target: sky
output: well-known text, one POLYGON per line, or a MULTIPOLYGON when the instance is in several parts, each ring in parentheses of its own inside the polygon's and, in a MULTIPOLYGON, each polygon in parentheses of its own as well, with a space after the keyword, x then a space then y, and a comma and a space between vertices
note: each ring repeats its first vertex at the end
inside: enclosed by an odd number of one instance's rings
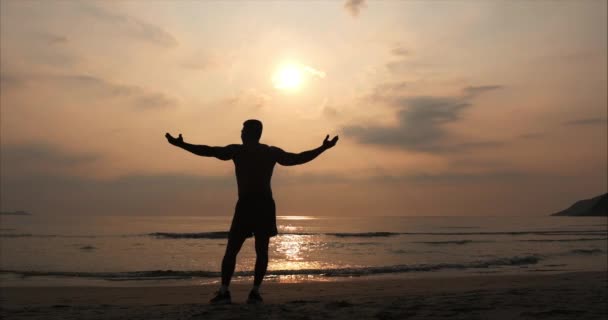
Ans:
POLYGON ((182 134, 187 143, 217 146, 239 143, 243 120, 255 118, 265 123, 261 142, 295 153, 319 147, 326 134, 341 136, 337 146, 306 165, 274 168, 273 189, 278 215, 395 216, 455 216, 460 215, 539 216, 559 211, 573 203, 608 191, 607 2, 602 0, 560 1, 286 1, 113 1, 26 1, 0 0, 0 210, 5 211, 25 210, 37 215, 232 215, 237 197, 233 163, 199 157, 167 144, 164 133, 182 134), (288 89, 277 83, 277 75, 288 65, 298 69, 298 85, 288 89))

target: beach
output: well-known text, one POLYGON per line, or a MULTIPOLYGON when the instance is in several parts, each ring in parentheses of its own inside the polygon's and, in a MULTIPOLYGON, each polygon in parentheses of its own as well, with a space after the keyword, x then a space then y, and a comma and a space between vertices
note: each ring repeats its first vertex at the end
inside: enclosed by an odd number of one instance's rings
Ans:
POLYGON ((252 270, 256 259, 252 241, 247 241, 238 257, 237 268, 231 287, 233 305, 212 307, 208 302, 218 288, 221 258, 226 245, 225 233, 231 217, 81 217, 71 216, 61 218, 30 217, 29 221, 12 217, 3 219, 3 229, 0 233, 0 303, 4 319, 378 319, 605 319, 607 314, 607 227, 605 218, 535 217, 349 217, 279 217, 280 234, 272 239, 270 246, 270 264, 261 291, 266 302, 262 305, 249 305, 245 303, 253 278, 252 270))
POLYGON ((1 319, 259 319, 470 319, 605 319, 608 313, 607 274, 603 272, 578 272, 574 273, 513 275, 485 275, 446 277, 411 278, 361 277, 338 281, 319 281, 292 283, 265 282, 261 291, 265 300, 263 305, 245 305, 250 283, 236 283, 231 286, 233 305, 211 306, 208 302, 218 285, 155 287, 1 287, 1 319))

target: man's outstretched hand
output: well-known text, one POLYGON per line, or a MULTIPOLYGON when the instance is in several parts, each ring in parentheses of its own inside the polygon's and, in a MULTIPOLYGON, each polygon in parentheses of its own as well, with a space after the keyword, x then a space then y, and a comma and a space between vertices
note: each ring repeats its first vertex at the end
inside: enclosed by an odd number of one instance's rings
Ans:
POLYGON ((178 134, 180 135, 176 138, 175 138, 168 133, 166 133, 165 137, 166 137, 169 143, 175 146, 178 146, 183 145, 184 141, 183 140, 182 134, 178 134))
POLYGON ((322 148, 329 149, 335 146, 339 138, 340 137, 336 136, 331 140, 329 140, 329 135, 327 135, 323 142, 322 148))

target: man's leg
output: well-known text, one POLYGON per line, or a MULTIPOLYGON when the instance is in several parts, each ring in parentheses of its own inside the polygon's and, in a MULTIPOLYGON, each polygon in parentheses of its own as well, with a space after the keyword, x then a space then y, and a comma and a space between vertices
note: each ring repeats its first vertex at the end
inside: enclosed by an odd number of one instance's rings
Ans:
POLYGON ((259 288, 266 273, 268 262, 268 251, 269 241, 270 237, 266 235, 260 236, 256 235, 255 240, 256 258, 254 278, 254 285, 251 291, 247 300, 247 304, 255 304, 262 303, 263 300, 259 292, 259 288))
POLYGON ((246 238, 245 236, 236 236, 230 233, 228 240, 224 257, 222 261, 222 284, 218 293, 215 297, 210 300, 210 304, 231 304, 231 296, 228 287, 235 269, 236 263, 236 259, 237 255, 241 248, 246 238))
POLYGON ((258 236, 256 235, 255 239, 256 261, 255 265, 254 282, 254 289, 257 290, 261 284, 267 270, 268 260, 268 250, 270 237, 263 235, 258 236))
POLYGON ((236 258, 246 238, 245 236, 235 236, 231 235, 229 237, 226 249, 225 254, 222 261, 222 288, 226 290, 229 285, 232 277, 235 270, 236 262, 236 258))

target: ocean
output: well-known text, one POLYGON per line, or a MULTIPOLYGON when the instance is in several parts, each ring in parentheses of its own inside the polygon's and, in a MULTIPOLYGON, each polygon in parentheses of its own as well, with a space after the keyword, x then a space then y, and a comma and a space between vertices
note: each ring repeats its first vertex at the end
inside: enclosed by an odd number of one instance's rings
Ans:
MULTIPOLYGON (((550 273, 580 271, 608 271, 608 219, 604 217, 471 217, 350 217, 278 216, 279 234, 270 242, 270 261, 266 281, 294 282, 309 281, 338 281, 363 277, 425 277, 494 274, 550 273)), ((54 286, 77 285, 101 286, 184 285, 218 283, 221 263, 231 216, 211 217, 178 216, 78 216, 44 217, 33 216, 0 216, 0 286, 54 286)), ((251 281, 255 258, 253 238, 246 241, 238 257, 235 281, 251 281)))

